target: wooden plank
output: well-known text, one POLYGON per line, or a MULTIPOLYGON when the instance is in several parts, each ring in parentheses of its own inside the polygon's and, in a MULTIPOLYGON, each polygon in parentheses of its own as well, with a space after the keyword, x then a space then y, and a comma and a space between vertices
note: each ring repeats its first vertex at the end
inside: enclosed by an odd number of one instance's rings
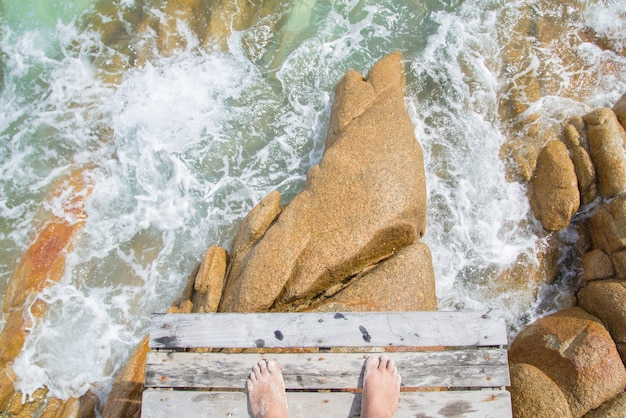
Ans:
POLYGON ((490 315, 472 312, 435 312, 390 312, 310 313, 210 314, 161 314, 153 316, 150 329, 150 346, 154 348, 223 347, 257 348, 262 347, 315 347, 406 346, 434 347, 439 346, 507 346, 507 336, 504 320, 490 315))
MULTIPOLYGON (((421 417, 445 417, 484 418, 488 417, 507 418, 512 417, 510 399, 510 394, 506 391, 479 391, 419 392, 402 392, 396 418, 421 417)), ((209 417, 248 418, 247 398, 245 392, 168 391, 151 389, 144 392, 142 418, 169 418, 177 416, 193 417, 209 417)), ((361 395, 357 393, 339 392, 316 393, 296 392, 287 392, 290 418, 335 418, 358 417, 360 412, 361 395)))
MULTIPOLYGON (((257 354, 241 353, 235 354, 213 353, 168 352, 149 352, 147 359, 146 387, 199 388, 203 387, 240 389, 244 387, 251 367, 263 358, 277 358, 281 365, 287 389, 322 388, 354 388, 361 387, 361 373, 363 364, 369 353, 357 353, 257 354)), ((402 376, 403 385, 407 387, 495 387, 506 386, 510 384, 506 349, 476 349, 472 350, 416 352, 401 353, 395 352, 386 354, 396 362, 402 376)))

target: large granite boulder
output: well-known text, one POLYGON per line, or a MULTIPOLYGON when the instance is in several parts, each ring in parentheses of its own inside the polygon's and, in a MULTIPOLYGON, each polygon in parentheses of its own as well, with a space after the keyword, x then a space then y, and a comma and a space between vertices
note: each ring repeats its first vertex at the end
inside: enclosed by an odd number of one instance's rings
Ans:
POLYGON ((517 418, 534 418, 546 416, 548 410, 552 417, 567 418, 571 418, 571 414, 567 401, 558 386, 538 368, 532 365, 524 363, 511 365, 510 370, 511 384, 508 388, 511 394, 511 399, 513 416, 517 418))
POLYGON ((622 360, 626 363, 626 283, 617 281, 594 281, 581 289, 578 294, 579 305, 588 312, 596 316, 605 323, 614 340, 621 355, 622 360))
POLYGON ((558 385, 566 399, 573 417, 580 417, 590 410, 597 407, 623 390, 626 385, 626 370, 621 360, 610 334, 597 318, 577 307, 564 310, 537 320, 518 335, 511 346, 509 359, 513 363, 525 363, 533 365, 541 370, 558 385))
POLYGON ((573 215, 578 209, 580 204, 580 196, 575 168, 565 144, 557 139, 548 143, 538 155, 536 167, 530 185, 530 203, 535 217, 541 221, 543 227, 550 231, 558 231, 568 226, 573 215))
POLYGON ((264 232, 263 236, 238 258, 239 268, 229 268, 220 311, 254 311, 292 309, 320 295, 340 283, 345 283, 365 270, 415 242, 425 233, 426 192, 422 150, 414 135, 414 129, 405 107, 403 94, 404 78, 400 53, 392 53, 375 64, 365 81, 357 71, 348 71, 337 87, 323 160, 309 171, 304 190, 291 201, 264 232))

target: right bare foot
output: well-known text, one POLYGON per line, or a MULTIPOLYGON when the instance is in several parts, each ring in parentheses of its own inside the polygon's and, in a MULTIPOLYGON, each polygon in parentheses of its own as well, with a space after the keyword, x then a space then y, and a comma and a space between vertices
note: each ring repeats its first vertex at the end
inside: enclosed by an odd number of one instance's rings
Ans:
POLYGON ((361 405, 361 418, 392 418, 398 408, 401 378, 394 361, 383 355, 380 357, 368 357, 365 364, 361 405))
POLYGON ((258 364, 253 367, 246 384, 248 395, 250 410, 254 418, 288 418, 288 411, 286 398, 284 381, 279 363, 274 360, 261 360, 258 364))

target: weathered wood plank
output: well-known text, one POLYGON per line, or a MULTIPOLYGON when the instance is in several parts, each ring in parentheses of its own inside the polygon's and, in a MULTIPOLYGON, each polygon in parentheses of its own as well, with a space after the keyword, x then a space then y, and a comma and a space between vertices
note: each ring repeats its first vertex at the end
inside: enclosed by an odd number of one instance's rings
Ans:
POLYGON ((507 346, 507 336, 504 320, 493 316, 471 312, 437 312, 318 313, 202 314, 162 314, 153 316, 150 329, 150 347, 157 348, 213 347, 239 347, 243 348, 268 347, 321 347, 340 346, 349 347, 372 346, 419 346, 423 347, 446 346, 507 346))
MULTIPOLYGON (((244 387, 251 367, 263 358, 277 358, 281 365, 287 389, 356 388, 361 386, 361 370, 368 353, 251 354, 247 353, 229 354, 220 353, 158 352, 149 352, 147 360, 146 387, 199 388, 203 387, 240 389, 244 387)), ((503 349, 472 350, 386 353, 396 362, 402 376, 403 385, 407 387, 495 387, 510 385, 507 352, 503 349)))
MULTIPOLYGON (((506 418, 512 417, 509 392, 486 390, 484 391, 414 392, 402 392, 396 418, 414 417, 418 416, 429 417, 446 417, 483 418, 489 417, 506 418)), ((208 417, 249 418, 245 392, 168 391, 151 389, 144 392, 142 418, 167 418, 182 416, 190 418, 199 417, 208 417)), ((291 418, 336 418, 359 417, 361 394, 344 392, 314 393, 288 392, 287 397, 291 418)))

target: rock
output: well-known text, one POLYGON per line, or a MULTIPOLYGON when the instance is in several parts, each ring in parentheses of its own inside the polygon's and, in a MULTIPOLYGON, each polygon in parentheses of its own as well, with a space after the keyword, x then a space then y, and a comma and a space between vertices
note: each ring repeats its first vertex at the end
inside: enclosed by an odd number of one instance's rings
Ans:
MULTIPOLYGON (((623 347, 626 342, 626 283, 614 281, 601 281, 589 283, 578 292, 579 305, 587 311, 604 322, 614 340, 618 345, 623 347)), ((620 350, 622 361, 626 363, 626 357, 624 352, 620 350)))
POLYGON ((278 191, 273 191, 263 199, 247 214, 239 228, 233 240, 231 247, 231 261, 228 267, 227 275, 239 276, 244 266, 244 261, 253 245, 257 243, 273 222, 281 212, 280 201, 280 195, 278 191))
POLYGON ((230 269, 219 311, 258 311, 296 306, 322 294, 328 289, 353 277, 403 248, 414 243, 425 233, 426 189, 422 150, 415 137, 413 126, 404 106, 403 88, 404 80, 400 53, 393 53, 376 63, 365 81, 356 71, 349 71, 337 86, 326 147, 322 161, 309 172, 304 190, 289 203, 259 241, 251 248, 242 261, 242 271, 230 269))
POLYGON ((602 404, 599 408, 593 410, 584 415, 584 418, 624 418, 626 410, 626 392, 621 392, 620 394, 602 404))
POLYGON ((626 279, 626 251, 620 251, 612 254, 611 256, 611 260, 614 267, 617 279, 626 279))
POLYGON ((574 166, 564 143, 558 140, 554 140, 549 142, 539 154, 536 167, 530 185, 530 203, 534 214, 541 222, 543 227, 550 231, 558 231, 568 226, 573 215, 578 209, 580 204, 580 195, 574 166))
POLYGON ((600 194, 604 197, 608 198, 616 196, 626 189, 626 156, 624 145, 626 138, 626 133, 613 112, 608 108, 602 108, 592 111, 583 118, 586 124, 590 153, 597 172, 600 194))
POLYGON ((0 411, 4 411, 8 405, 11 399, 15 393, 15 390, 13 385, 13 381, 9 375, 6 370, 0 370, 0 411))
POLYGON ((582 277, 583 282, 594 280, 607 278, 613 276, 615 273, 611 260, 605 252, 599 249, 596 249, 584 254, 582 260, 583 272, 582 277))
POLYGON ((590 410, 598 407, 604 402, 623 390, 626 385, 626 371, 610 335, 597 318, 576 307, 564 310, 537 320, 518 335, 511 346, 509 354, 510 361, 514 363, 527 363, 533 365, 541 370, 558 385, 567 400, 573 417, 580 417, 590 410))
POLYGON ((590 156, 586 149, 580 144, 580 134, 574 123, 566 123, 563 128, 564 136, 564 140, 571 155, 572 162, 573 162, 578 183, 582 204, 587 204, 594 200, 597 196, 596 177, 596 171, 590 156))
POLYGON ((418 243, 400 250, 393 256, 381 262, 373 269, 352 280, 348 287, 336 293, 326 300, 322 305, 314 309, 318 311, 424 311, 437 310, 437 302, 435 290, 435 279, 431 253, 427 245, 423 243, 418 243))
POLYGON ((513 416, 517 418, 527 418, 548 417, 569 418, 572 416, 566 399, 557 385, 538 368, 529 364, 522 363, 512 365, 510 368, 511 386, 507 388, 511 394, 511 399, 513 416))
POLYGON ((57 398, 47 398, 41 418, 96 418, 96 410, 99 404, 99 399, 93 392, 88 392, 79 398, 71 398, 65 401, 57 398))
POLYGON ((227 259, 227 254, 225 249, 215 246, 211 246, 207 251, 201 264, 198 273, 195 278, 194 285, 194 293, 192 297, 193 307, 191 312, 200 313, 211 313, 216 312, 221 298, 225 278, 227 259))
POLYGON ((65 256, 75 235, 83 226, 86 216, 84 199, 89 196, 93 187, 85 170, 78 169, 61 178, 52 185, 46 201, 58 200, 63 208, 63 214, 59 216, 55 214, 46 213, 41 215, 43 219, 42 226, 21 259, 9 283, 4 300, 3 310, 5 313, 14 308, 21 307, 31 294, 39 292, 52 282, 58 281, 65 271, 65 256))
POLYGON ((618 119, 623 128, 626 129, 626 93, 624 93, 614 106, 613 111, 618 119))
POLYGON ((132 353, 124 368, 119 373, 114 383, 111 391, 108 397, 102 413, 102 418, 135 417, 139 418, 141 415, 141 401, 144 388, 145 369, 147 353, 149 350, 148 341, 148 337, 144 337, 132 353))
POLYGON ((621 196, 613 201, 599 205, 588 221, 589 228, 594 248, 599 248, 609 255, 626 248, 626 196, 621 196))

